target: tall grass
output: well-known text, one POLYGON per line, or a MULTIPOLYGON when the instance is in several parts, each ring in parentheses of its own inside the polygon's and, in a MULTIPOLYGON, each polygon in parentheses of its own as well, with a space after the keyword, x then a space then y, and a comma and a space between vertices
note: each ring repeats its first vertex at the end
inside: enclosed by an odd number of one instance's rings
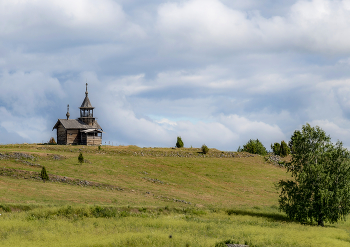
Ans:
POLYGON ((350 242, 349 229, 349 223, 342 223, 342 225, 325 228, 283 221, 283 217, 276 221, 269 217, 264 217, 264 213, 270 214, 277 213, 276 209, 260 209, 260 216, 237 214, 228 215, 227 211, 220 209, 216 212, 205 210, 199 213, 196 209, 191 210, 153 209, 149 210, 145 209, 126 208, 76 207, 65 206, 54 208, 36 208, 25 212, 9 213, 2 212, 0 218, 0 246, 47 246, 48 242, 52 246, 213 246, 222 240, 231 239, 240 244, 248 243, 252 246, 306 246, 310 247, 329 246, 349 246, 350 242))

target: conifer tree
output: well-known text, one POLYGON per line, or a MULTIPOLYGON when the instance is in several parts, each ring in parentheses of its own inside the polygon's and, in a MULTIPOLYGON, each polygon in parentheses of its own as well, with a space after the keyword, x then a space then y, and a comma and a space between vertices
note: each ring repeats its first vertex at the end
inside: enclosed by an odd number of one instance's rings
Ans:
POLYGON ((41 179, 45 182, 47 180, 49 180, 49 178, 47 174, 46 169, 45 167, 42 167, 41 174, 40 175, 41 179))
POLYGON ((181 148, 184 147, 184 144, 181 137, 179 135, 177 138, 176 146, 177 148, 181 148))
POLYGON ((81 152, 78 157, 78 161, 81 165, 84 161, 84 158, 81 152))

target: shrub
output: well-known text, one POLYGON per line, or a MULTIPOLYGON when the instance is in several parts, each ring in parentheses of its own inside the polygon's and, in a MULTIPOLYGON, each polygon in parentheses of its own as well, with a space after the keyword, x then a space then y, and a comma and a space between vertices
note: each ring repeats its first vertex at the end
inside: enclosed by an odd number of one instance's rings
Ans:
POLYGON ((178 136, 177 139, 176 146, 177 148, 181 148, 184 147, 184 144, 180 136, 178 136))
POLYGON ((271 148, 274 154, 277 155, 281 155, 279 156, 284 157, 290 154, 290 149, 285 141, 281 141, 281 144, 277 143, 274 143, 274 145, 271 144, 271 148))
POLYGON ((203 153, 203 154, 207 154, 209 151, 209 149, 204 143, 201 148, 201 149, 203 153))
POLYGON ((243 149, 241 149, 241 151, 250 152, 248 153, 264 155, 268 154, 266 149, 263 145, 258 139, 256 140, 252 140, 250 139, 244 146, 243 144, 243 149))
POLYGON ((47 174, 46 169, 45 167, 42 167, 41 174, 40 175, 41 179, 45 182, 47 180, 49 180, 49 178, 47 174))
POLYGON ((78 161, 81 165, 84 161, 84 158, 81 152, 78 157, 78 161))
POLYGON ((284 157, 290 154, 290 150, 286 142, 284 141, 281 142, 280 156, 284 157))
POLYGON ((271 144, 271 148, 275 156, 276 155, 280 155, 281 147, 281 145, 280 144, 276 142, 277 143, 272 144, 274 145, 271 144))
POLYGON ((55 137, 51 137, 49 141, 49 144, 53 145, 57 144, 54 138, 55 137))
POLYGON ((101 149, 101 145, 99 145, 98 148, 99 152, 101 149))

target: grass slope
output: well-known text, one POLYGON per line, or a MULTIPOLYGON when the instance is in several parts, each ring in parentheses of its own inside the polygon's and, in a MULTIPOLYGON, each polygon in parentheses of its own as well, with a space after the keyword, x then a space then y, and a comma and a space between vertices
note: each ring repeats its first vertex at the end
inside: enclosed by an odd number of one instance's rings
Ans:
POLYGON ((0 246, 46 246, 48 242, 53 246, 213 246, 221 240, 232 239, 235 243, 248 244, 252 246, 350 246, 350 225, 346 222, 330 225, 323 228, 291 222, 277 209, 278 195, 274 185, 278 180, 288 178, 284 169, 265 163, 263 157, 246 154, 235 154, 212 150, 209 155, 202 155, 198 149, 139 148, 134 146, 120 147, 104 147, 100 150, 96 147, 69 146, 21 145, 1 145, 0 150, 0 168, 12 168, 18 171, 29 171, 40 173, 41 166, 45 166, 48 174, 108 185, 104 187, 86 186, 54 182, 45 182, 29 178, 25 179, 12 176, 0 176, 0 246), (86 161, 81 166, 78 162, 78 156, 81 151, 86 161), (3 158, 16 157, 16 153, 27 154, 29 158, 3 158), (124 190, 112 190, 115 186, 124 190))

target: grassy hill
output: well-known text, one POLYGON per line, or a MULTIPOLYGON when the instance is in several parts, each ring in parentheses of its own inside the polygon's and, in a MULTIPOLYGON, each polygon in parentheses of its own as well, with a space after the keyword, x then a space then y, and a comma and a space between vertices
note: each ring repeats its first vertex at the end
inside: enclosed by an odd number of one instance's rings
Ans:
POLYGON ((135 146, 103 146, 100 150, 96 147, 76 146, 32 145, 0 145, 0 225, 0 246, 41 246, 49 241, 55 246, 214 246, 217 242, 228 239, 254 246, 350 246, 350 225, 343 222, 323 228, 291 222, 278 209, 278 193, 274 184, 281 179, 288 178, 285 169, 266 163, 264 157, 243 153, 223 152, 212 149, 208 155, 203 155, 199 149, 140 148, 135 146), (49 182, 43 183, 39 177, 42 166, 45 166, 50 178, 49 182), (86 162, 79 164, 78 156, 81 151, 86 162))

